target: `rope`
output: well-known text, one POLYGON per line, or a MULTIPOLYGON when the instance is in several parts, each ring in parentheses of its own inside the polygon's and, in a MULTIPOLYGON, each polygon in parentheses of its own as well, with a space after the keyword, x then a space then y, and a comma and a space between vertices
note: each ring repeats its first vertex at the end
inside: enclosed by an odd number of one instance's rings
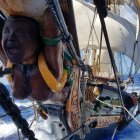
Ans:
POLYGON ((129 72, 129 67, 127 61, 125 57, 121 57, 123 58, 124 65, 125 63, 126 71, 125 69, 124 73, 129 73, 128 70, 129 72))
POLYGON ((129 110, 125 107, 121 106, 113 105, 100 100, 101 99, 97 99, 96 97, 96 100, 110 107, 115 108, 121 108, 125 110, 136 122, 140 125, 140 121, 139 121, 134 117, 135 116, 131 114, 129 110))
MULTIPOLYGON (((6 114, 0 115, 0 119, 1 118, 5 117, 11 113, 12 112, 7 112, 6 114)), ((30 106, 19 110, 21 111, 26 110, 33 107, 34 105, 33 105, 30 106)), ((39 104, 34 104, 37 105, 39 104)))
MULTIPOLYGON (((95 9, 95 11, 90 29, 90 33, 89 32, 88 43, 87 43, 87 46, 84 55, 83 61, 85 61, 86 58, 85 57, 86 57, 89 49, 89 43, 90 43, 90 40, 92 36, 92 32, 94 28, 95 36, 96 36, 97 40, 99 39, 97 38, 96 31, 95 31, 94 22, 95 22, 95 19, 97 15, 97 9, 95 9)), ((98 42, 99 42, 99 41, 98 42)))
POLYGON ((72 39, 72 37, 69 32, 66 25, 62 12, 60 7, 59 0, 47 0, 48 7, 50 8, 51 12, 53 12, 54 15, 57 23, 62 34, 63 40, 65 41, 69 51, 72 56, 75 60, 77 62, 78 66, 82 66, 83 64, 81 63, 83 63, 79 57, 77 56, 76 51, 73 44, 72 39))
POLYGON ((100 60, 101 58, 101 53, 102 49, 101 51, 102 47, 102 43, 103 33, 102 26, 101 28, 101 32, 100 41, 100 45, 98 46, 100 46, 99 50, 99 54, 98 58, 97 63, 99 66, 99 68, 97 68, 98 72, 98 74, 99 74, 101 66, 100 60))
POLYGON ((18 139, 21 140, 20 135, 19 128, 17 128, 18 139))
POLYGON ((86 52, 86 54, 89 48, 90 39, 92 35, 92 32, 95 27, 94 28, 95 19, 97 15, 97 9, 95 9, 95 11, 92 22, 90 29, 90 32, 87 45, 86 52))
MULTIPOLYGON (((21 140, 19 128, 17 126, 17 131, 18 139, 21 140)), ((14 99, 13 95, 11 99, 13 104, 15 104, 15 97, 14 99)), ((24 138, 24 137, 23 136, 23 138, 24 138)))
MULTIPOLYGON (((117 73, 118 73, 118 72, 115 62, 113 54, 111 49, 110 42, 109 40, 107 31, 105 22, 104 18, 107 16, 107 12, 105 7, 104 7, 100 5, 105 3, 103 2, 105 1, 97 0, 95 2, 95 4, 97 8, 97 12, 98 10, 100 20, 102 27, 103 32, 104 34, 105 40, 107 47, 107 48, 109 55, 110 59, 114 74, 116 81, 117 86, 119 94, 119 95, 121 99, 122 106, 124 106, 123 98, 122 97, 122 93, 121 91, 119 81, 120 83, 120 78, 117 73)), ((125 109, 124 112, 124 113, 126 117, 125 109)))
POLYGON ((39 112, 37 111, 38 109, 34 102, 32 102, 33 104, 34 114, 34 118, 31 124, 30 123, 30 128, 34 122, 35 120, 36 122, 34 129, 34 132, 36 130, 39 118, 39 112))
POLYGON ((129 77, 131 77, 131 76, 133 65, 134 58, 135 52, 136 47, 138 43, 138 41, 136 41, 134 42, 134 46, 133 53, 132 60, 130 68, 129 77))
POLYGON ((18 129, 20 129, 24 137, 28 138, 30 140, 38 140, 35 137, 35 135, 33 131, 28 128, 29 126, 28 122, 23 118, 22 118, 20 110, 16 104, 13 104, 13 103, 9 95, 9 91, 7 89, 4 84, 0 83, 0 105, 5 112, 10 113, 8 114, 12 120, 15 124, 18 129))
POLYGON ((115 129, 111 138, 111 140, 114 140, 116 132, 117 132, 118 127, 118 123, 117 122, 115 129))

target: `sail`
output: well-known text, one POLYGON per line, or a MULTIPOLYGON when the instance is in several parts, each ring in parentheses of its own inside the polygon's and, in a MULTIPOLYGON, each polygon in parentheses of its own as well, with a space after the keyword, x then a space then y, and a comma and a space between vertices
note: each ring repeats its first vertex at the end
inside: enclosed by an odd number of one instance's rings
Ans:
POLYGON ((108 0, 108 3, 111 4, 118 4, 119 5, 124 4, 124 1, 126 0, 116 0, 118 1, 112 0, 108 0))
POLYGON ((34 18, 41 23, 42 23, 43 17, 44 12, 47 6, 46 4, 46 0, 0 0, 0 10, 3 11, 4 15, 8 16, 9 15, 16 15, 14 14, 19 15, 28 16, 34 18))
MULTIPOLYGON (((139 50, 140 52, 140 0, 134 0, 135 6, 136 6, 139 19, 139 25, 138 34, 138 38, 137 36, 138 43, 137 47, 139 50)), ((139 70, 140 66, 140 60, 139 58, 137 64, 135 68, 135 72, 137 72, 139 70)))
MULTIPOLYGON (((113 73, 112 67, 109 55, 107 50, 101 50, 101 53, 100 50, 97 50, 96 55, 97 56, 95 61, 96 63, 94 64, 98 64, 99 61, 98 69, 97 70, 100 70, 95 72, 97 73, 95 74, 96 76, 105 77, 110 77, 110 78, 114 76, 113 73)), ((93 70, 95 68, 96 69, 96 65, 94 68, 93 66, 93 70)))
MULTIPOLYGON (((139 23, 140 23, 140 1, 139 0, 134 0, 135 5, 137 9, 137 11, 139 16, 139 23)), ((140 25, 140 24, 139 24, 140 25)), ((139 27, 140 27, 140 26, 139 27)))
MULTIPOLYGON (((140 60, 140 51, 139 47, 136 47, 135 50, 134 60, 133 57, 134 44, 136 40, 136 28, 134 25, 123 18, 110 12, 108 12, 108 16, 105 19, 105 21, 107 29, 109 39, 112 50, 113 51, 121 53, 127 56, 132 59, 133 59, 135 66, 136 71, 140 68, 138 60, 140 60)), ((86 49, 87 47, 95 49, 99 49, 100 36, 101 32, 101 26, 100 21, 98 15, 96 17, 94 21, 94 24, 93 29, 91 32, 92 21, 93 23, 93 18, 95 13, 95 9, 94 5, 82 2, 83 1, 74 0, 74 6, 76 23, 80 48, 82 50, 86 49), (78 18, 78 17, 82 17, 83 18, 78 18), (90 34, 90 39, 89 37, 90 34)), ((102 49, 107 49, 104 37, 103 36, 102 45, 102 49)))
MULTIPOLYGON (((136 39, 138 42, 137 46, 136 46, 139 53, 140 47, 139 43, 140 39, 139 31, 140 29, 140 1, 138 0, 125 0, 124 4, 122 6, 122 3, 119 4, 116 0, 115 6, 115 10, 113 10, 117 12, 115 13, 124 18, 133 24, 136 28, 136 39)), ((135 73, 137 73, 140 67, 140 62, 138 58, 136 63, 135 61, 135 73)), ((112 10, 114 7, 112 3, 111 2, 112 6, 111 4, 112 10)))

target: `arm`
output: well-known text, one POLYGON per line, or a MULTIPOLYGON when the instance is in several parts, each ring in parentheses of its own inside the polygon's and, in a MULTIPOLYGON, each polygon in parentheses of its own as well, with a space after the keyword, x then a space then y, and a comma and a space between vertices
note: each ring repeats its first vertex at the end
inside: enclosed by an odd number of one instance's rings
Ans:
MULTIPOLYGON (((44 51, 45 57, 45 61, 46 59, 47 64, 52 72, 56 78, 57 79, 59 80, 62 76, 63 72, 63 46, 64 46, 62 42, 63 41, 59 41, 59 42, 53 45, 51 45, 45 44, 44 51)), ((48 9, 47 8, 44 14, 43 31, 45 37, 51 39, 58 37, 60 35, 60 31, 58 27, 56 21, 55 23, 55 18, 52 12, 48 9)))

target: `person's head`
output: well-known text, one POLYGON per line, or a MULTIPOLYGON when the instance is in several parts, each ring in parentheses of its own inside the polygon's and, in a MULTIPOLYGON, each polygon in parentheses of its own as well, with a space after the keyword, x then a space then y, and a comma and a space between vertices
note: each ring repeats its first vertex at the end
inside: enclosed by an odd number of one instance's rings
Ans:
POLYGON ((6 20, 3 28, 2 37, 2 47, 8 59, 13 63, 23 63, 29 60, 29 59, 33 59, 35 56, 41 42, 41 37, 40 33, 39 26, 35 20, 31 18, 27 17, 19 16, 9 16, 6 20))

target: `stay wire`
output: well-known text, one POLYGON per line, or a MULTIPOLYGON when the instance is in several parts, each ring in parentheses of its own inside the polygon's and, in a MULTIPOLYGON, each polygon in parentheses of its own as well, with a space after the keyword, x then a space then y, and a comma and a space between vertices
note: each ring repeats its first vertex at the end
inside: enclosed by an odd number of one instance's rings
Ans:
POLYGON ((131 78, 132 71, 134 58, 136 47, 138 43, 138 41, 135 41, 134 43, 133 52, 132 61, 130 67, 129 77, 131 78))
POLYGON ((90 31, 89 35, 86 49, 84 55, 83 61, 85 61, 87 53, 89 49, 89 45, 92 34, 93 30, 94 30, 97 40, 98 40, 97 36, 94 25, 95 19, 97 15, 97 9, 95 7, 95 11, 92 22, 90 29, 90 31))
POLYGON ((134 115, 132 115, 130 111, 125 107, 121 106, 113 105, 100 100, 101 99, 97 99, 96 97, 96 100, 110 107, 115 108, 121 108, 125 110, 136 122, 140 125, 140 121, 136 119, 134 115))
POLYGON ((86 52, 86 54, 89 48, 89 44, 92 33, 93 29, 94 29, 94 25, 95 19, 97 15, 97 9, 95 7, 95 13, 94 14, 92 23, 89 36, 87 45, 86 52))
MULTIPOLYGON (((5 117, 11 113, 12 112, 8 112, 2 115, 0 115, 0 119, 1 118, 5 117)), ((33 107, 33 105, 29 106, 25 108, 19 110, 21 111, 26 110, 33 107)), ((37 105, 39 104, 34 104, 37 105)))

